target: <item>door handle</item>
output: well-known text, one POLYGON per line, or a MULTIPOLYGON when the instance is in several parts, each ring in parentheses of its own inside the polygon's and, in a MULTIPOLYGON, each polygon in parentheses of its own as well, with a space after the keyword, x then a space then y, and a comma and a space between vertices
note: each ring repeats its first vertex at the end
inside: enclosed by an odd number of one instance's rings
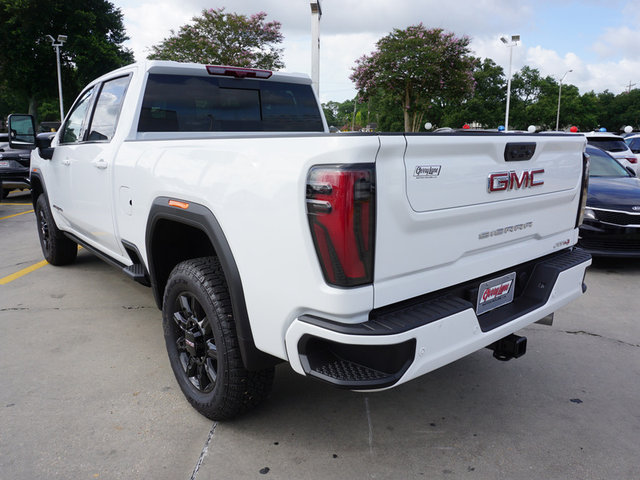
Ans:
POLYGON ((95 160, 92 162, 95 167, 99 169, 106 169, 108 165, 108 162, 102 158, 100 159, 95 160))

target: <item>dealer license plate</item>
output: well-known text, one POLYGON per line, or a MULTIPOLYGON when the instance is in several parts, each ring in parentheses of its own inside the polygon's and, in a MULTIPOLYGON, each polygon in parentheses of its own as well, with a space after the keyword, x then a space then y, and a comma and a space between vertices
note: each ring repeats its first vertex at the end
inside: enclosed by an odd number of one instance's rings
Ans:
POLYGON ((9 167, 9 161, 0 161, 0 167, 9 167))
POLYGON ((512 302, 514 297, 515 281, 515 271, 504 276, 487 281, 481 284, 478 293, 476 314, 480 315, 504 305, 512 302))

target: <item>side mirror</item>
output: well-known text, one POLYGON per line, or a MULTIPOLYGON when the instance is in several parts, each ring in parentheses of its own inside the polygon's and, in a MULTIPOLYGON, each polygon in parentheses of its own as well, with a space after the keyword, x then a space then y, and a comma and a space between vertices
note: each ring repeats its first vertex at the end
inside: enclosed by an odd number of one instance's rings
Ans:
POLYGON ((631 167, 630 166, 626 166, 625 168, 632 176, 636 177, 637 175, 636 171, 631 167))
POLYGON ((18 114, 11 114, 8 118, 9 142, 11 148, 21 149, 28 148, 35 148, 36 144, 35 123, 32 115, 18 114))
POLYGON ((53 156, 54 148, 51 147, 51 143, 56 134, 55 132, 47 132, 38 134, 36 138, 36 144, 40 157, 44 159, 51 160, 53 156))

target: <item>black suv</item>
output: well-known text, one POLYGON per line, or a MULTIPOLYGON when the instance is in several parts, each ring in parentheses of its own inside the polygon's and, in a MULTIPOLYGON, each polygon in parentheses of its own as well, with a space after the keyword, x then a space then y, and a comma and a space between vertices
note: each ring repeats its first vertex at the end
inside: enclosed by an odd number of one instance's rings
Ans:
POLYGON ((0 198, 5 198, 11 190, 18 188, 30 188, 30 155, 31 151, 28 149, 13 149, 9 147, 8 133, 0 133, 0 183, 2 187, 0 190, 0 198))

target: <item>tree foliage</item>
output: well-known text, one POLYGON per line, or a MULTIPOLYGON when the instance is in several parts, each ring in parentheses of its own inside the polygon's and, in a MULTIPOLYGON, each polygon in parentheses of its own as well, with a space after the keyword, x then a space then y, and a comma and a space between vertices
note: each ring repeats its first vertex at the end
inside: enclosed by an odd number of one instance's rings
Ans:
POLYGON ((456 38, 453 34, 438 28, 427 29, 421 23, 402 30, 397 29, 377 42, 375 51, 358 59, 350 77, 355 83, 362 99, 367 100, 383 95, 389 97, 403 113, 405 131, 417 131, 425 113, 431 108, 431 104, 461 100, 470 96, 474 90, 473 69, 476 60, 469 55, 469 37, 456 38))
MULTIPOLYGON (((56 56, 47 35, 67 35, 68 39, 60 50, 63 91, 66 106, 70 104, 85 84, 96 77, 133 61, 133 54, 122 46, 126 38, 121 11, 107 0, 0 0, 0 77, 2 84, 0 92, 4 97, 0 102, 0 107, 12 109, 0 112, 4 116, 11 111, 28 111, 36 115, 38 104, 57 100, 56 56)), ((53 115, 60 117, 57 106, 53 115)))
POLYGON ((151 48, 152 52, 147 58, 152 59, 239 66, 268 69, 280 69, 284 67, 282 59, 282 49, 277 47, 283 40, 280 21, 266 22, 266 12, 260 12, 249 16, 233 13, 225 13, 224 8, 203 10, 201 16, 193 17, 191 24, 183 25, 177 33, 172 30, 170 36, 151 48))

